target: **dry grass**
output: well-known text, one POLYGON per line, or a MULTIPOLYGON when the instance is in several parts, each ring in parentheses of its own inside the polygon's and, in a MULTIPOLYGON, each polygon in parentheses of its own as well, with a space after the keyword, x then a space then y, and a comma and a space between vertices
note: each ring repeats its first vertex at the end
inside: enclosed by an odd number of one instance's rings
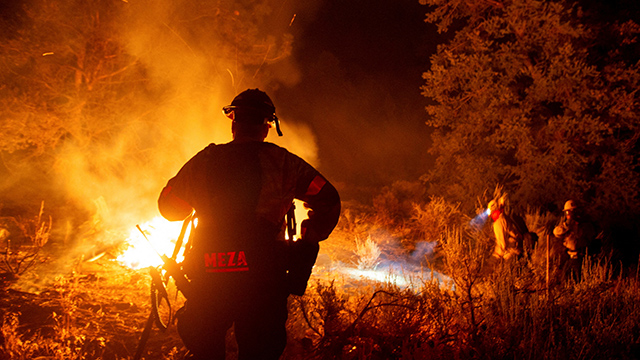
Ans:
POLYGON ((0 218, 0 273, 4 273, 7 277, 15 278, 24 273, 39 261, 40 250, 49 240, 52 223, 51 216, 47 219, 43 219, 44 202, 42 201, 38 215, 32 218, 22 219, 18 219, 11 217, 0 218))
POLYGON ((380 262, 381 251, 379 247, 372 239, 370 234, 364 242, 356 238, 356 253, 358 258, 357 263, 357 269, 375 269, 380 262))
MULTIPOLYGON (((544 234, 552 218, 531 211, 527 218, 528 226, 539 234, 540 240, 530 257, 507 262, 491 261, 492 237, 487 228, 471 228, 454 206, 438 200, 431 203, 416 203, 408 220, 399 226, 397 221, 387 222, 371 208, 346 209, 338 229, 321 247, 322 256, 331 260, 317 267, 304 297, 290 297, 289 341, 283 359, 640 359, 640 284, 637 274, 620 278, 606 259, 595 257, 586 260, 580 282, 563 277, 561 259, 552 257, 553 241, 547 250, 544 234), (417 261, 439 259, 438 270, 447 274, 452 281, 443 283, 424 275, 406 286, 352 277, 346 270, 359 268, 373 270, 384 261, 416 260, 409 249, 401 244, 402 229, 412 228, 410 233, 440 233, 437 251, 417 261), (425 214, 438 214, 449 220, 436 222, 425 214)), ((149 276, 145 270, 135 271, 123 268, 104 258, 74 267, 74 272, 61 274, 47 282, 39 278, 40 293, 3 289, 0 298, 1 331, 0 358, 17 359, 131 359, 149 312, 149 276)), ((183 359, 186 352, 172 325, 166 333, 153 329, 147 348, 146 359, 183 359)), ((175 311, 182 300, 172 287, 175 311)), ((236 355, 233 349, 227 357, 234 360, 236 355)), ((22 280, 34 278, 24 275, 22 280)))
MULTIPOLYGON (((2 323, 3 345, 0 349, 0 358, 16 359, 131 359, 135 353, 138 339, 150 310, 149 295, 149 279, 147 270, 130 270, 106 259, 101 259, 95 262, 85 263, 72 274, 58 274, 48 280, 41 279, 35 284, 36 277, 23 277, 11 288, 3 288, 0 304, 2 323), (12 288, 30 288, 29 293, 12 288)), ((182 344, 174 328, 164 333, 154 328, 148 347, 151 357, 146 358, 169 359, 168 354, 174 352, 178 354, 182 344)), ((179 296, 173 307, 179 306, 182 300, 179 296)), ((175 288, 169 287, 170 292, 175 296, 175 288)), ((42 271, 40 276, 48 276, 42 271)))

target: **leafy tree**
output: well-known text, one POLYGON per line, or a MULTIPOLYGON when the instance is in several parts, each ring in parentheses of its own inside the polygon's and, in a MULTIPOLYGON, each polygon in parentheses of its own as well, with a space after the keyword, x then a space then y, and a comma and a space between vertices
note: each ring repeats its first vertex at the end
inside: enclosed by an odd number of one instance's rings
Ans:
POLYGON ((640 26, 632 20, 618 17, 616 21, 605 21, 595 12, 566 1, 516 0, 421 0, 431 7, 426 20, 436 24, 440 32, 452 31, 451 40, 439 46, 424 77, 423 95, 434 101, 427 108, 429 125, 434 128, 432 154, 436 156, 436 166, 423 178, 430 183, 430 191, 461 202, 469 209, 482 192, 502 183, 516 203, 538 206, 550 203, 561 204, 570 197, 582 200, 594 211, 616 214, 637 214, 639 209, 638 145, 640 68, 637 37, 640 33, 640 26))
POLYGON ((123 106, 113 106, 115 100, 122 100, 120 105, 126 103, 122 89, 136 84, 139 80, 139 74, 130 71, 137 60, 127 55, 122 44, 118 42, 117 18, 119 9, 102 5, 100 1, 62 3, 44 0, 26 7, 22 25, 1 45, 2 66, 0 74, 3 86, 0 99, 3 103, 2 128, 5 135, 0 143, 0 150, 11 152, 28 149, 35 155, 45 152, 47 148, 55 147, 62 138, 71 137, 81 142, 87 142, 115 125, 114 109, 119 109, 123 106), (104 121, 90 121, 97 117, 104 121))
MULTIPOLYGON (((157 151, 166 149, 166 136, 179 136, 162 133, 168 117, 163 111, 179 98, 191 107, 208 107, 214 82, 232 84, 226 87, 247 86, 249 78, 254 84, 263 80, 258 75, 266 74, 265 65, 290 55, 291 37, 265 30, 272 9, 266 1, 253 4, 234 1, 212 2, 208 1, 92 0, 17 0, 10 5, 3 5, 0 20, 0 133, 0 174, 1 204, 16 193, 7 189, 38 187, 26 196, 37 203, 49 192, 60 192, 60 175, 70 177, 78 174, 63 174, 61 161, 85 162, 84 169, 97 179, 124 178, 130 170, 148 167, 157 151), (189 94, 177 93, 176 78, 187 77, 189 94), (69 158, 70 148, 79 156, 69 158)), ((21 203, 25 196, 16 196, 21 203)))

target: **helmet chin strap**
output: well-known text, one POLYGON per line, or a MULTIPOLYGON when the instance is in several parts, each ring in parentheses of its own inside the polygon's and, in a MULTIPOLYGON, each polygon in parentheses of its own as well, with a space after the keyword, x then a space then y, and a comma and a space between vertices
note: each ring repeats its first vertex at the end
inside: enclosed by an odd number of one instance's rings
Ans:
POLYGON ((278 136, 283 136, 283 134, 280 128, 279 121, 279 120, 275 115, 274 118, 276 129, 276 133, 277 131, 278 136))

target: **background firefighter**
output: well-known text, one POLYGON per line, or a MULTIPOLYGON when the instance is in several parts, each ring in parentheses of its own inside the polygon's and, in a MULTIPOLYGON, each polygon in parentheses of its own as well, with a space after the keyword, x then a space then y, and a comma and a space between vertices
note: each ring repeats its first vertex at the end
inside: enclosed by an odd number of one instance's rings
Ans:
POLYGON ((182 220, 195 208, 198 219, 190 250, 185 256, 183 268, 191 281, 193 292, 178 319, 178 330, 193 359, 225 359, 225 333, 233 324, 240 359, 278 359, 284 350, 286 343, 287 298, 290 293, 303 295, 319 249, 318 243, 328 237, 338 221, 340 210, 340 198, 335 188, 311 165, 285 149, 264 141, 272 124, 276 124, 277 132, 281 134, 273 103, 267 94, 257 89, 248 89, 235 97, 230 105, 222 109, 232 121, 233 142, 217 145, 211 144, 190 159, 162 191, 158 203, 161 214, 169 220, 182 220), (304 201, 309 209, 309 219, 302 222, 301 239, 294 243, 284 240, 285 218, 294 198, 304 201))
POLYGON ((520 217, 512 214, 508 214, 506 210, 506 194, 497 199, 491 200, 488 205, 490 216, 493 221, 493 229, 496 242, 493 254, 493 258, 504 259, 509 259, 523 255, 524 251, 524 243, 527 242, 527 250, 532 249, 535 244, 535 240, 530 239, 530 235, 525 223, 520 217))
POLYGON ((595 226, 584 214, 574 200, 567 200, 563 209, 563 217, 558 225, 555 227, 553 232, 554 236, 562 241, 568 255, 568 259, 566 265, 569 275, 580 278, 582 261, 587 252, 593 254, 598 251, 595 226))

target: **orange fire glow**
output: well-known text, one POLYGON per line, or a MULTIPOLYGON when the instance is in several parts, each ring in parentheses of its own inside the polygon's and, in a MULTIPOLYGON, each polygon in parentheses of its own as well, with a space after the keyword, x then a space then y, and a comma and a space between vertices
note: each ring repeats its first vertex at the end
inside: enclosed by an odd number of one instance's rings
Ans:
MULTIPOLYGON (((139 226, 147 237, 147 240, 137 227, 132 227, 129 235, 126 241, 129 247, 125 252, 116 259, 122 265, 135 269, 162 265, 162 260, 158 254, 163 254, 170 257, 172 254, 183 223, 178 221, 176 222, 170 222, 159 216, 139 226)), ((183 254, 181 250, 176 261, 181 262, 183 254)), ((185 236, 185 243, 189 235, 189 228, 185 236)))
MULTIPOLYGON (((171 222, 159 216, 139 225, 144 233, 144 236, 136 226, 132 227, 126 241, 128 248, 123 254, 117 257, 116 261, 125 266, 135 269, 145 268, 151 266, 158 266, 163 264, 159 254, 166 255, 170 257, 172 254, 183 223, 179 221, 171 222)), ((307 210, 301 201, 295 200, 295 208, 297 227, 296 235, 294 241, 298 239, 300 232, 300 226, 302 221, 307 218, 307 210)), ((179 253, 176 261, 179 263, 183 260, 183 248, 179 253)), ((188 240, 190 227, 188 228, 183 241, 183 247, 188 240)))

